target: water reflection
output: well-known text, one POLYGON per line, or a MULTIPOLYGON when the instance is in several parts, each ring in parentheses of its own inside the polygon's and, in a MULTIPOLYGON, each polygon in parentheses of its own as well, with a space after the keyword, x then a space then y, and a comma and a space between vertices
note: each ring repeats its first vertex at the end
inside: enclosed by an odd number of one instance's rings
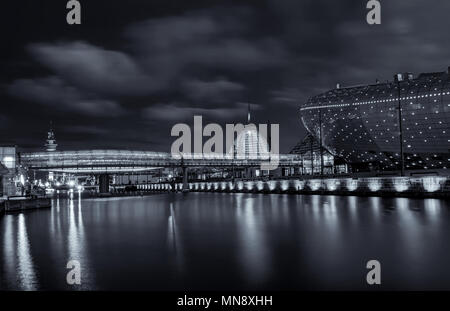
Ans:
POLYGON ((74 196, 72 192, 71 195, 68 199, 68 232, 66 241, 67 245, 67 262, 74 260, 80 262, 81 267, 82 281, 85 285, 89 282, 89 289, 93 289, 91 284, 93 284, 93 269, 90 268, 90 260, 87 251, 87 243, 84 230, 83 217, 82 200, 78 194, 75 202, 74 200, 74 196))
POLYGON ((16 258, 16 248, 13 230, 13 223, 14 219, 13 216, 7 215, 9 216, 5 216, 4 226, 3 245, 3 257, 4 267, 3 265, 4 270, 3 272, 5 276, 6 280, 8 284, 15 284, 16 258))
POLYGON ((371 214, 374 223, 378 223, 382 214, 381 200, 380 197, 372 197, 368 200, 370 200, 370 205, 372 213, 371 214))
POLYGON ((27 290, 34 290, 38 289, 38 279, 33 258, 31 252, 31 247, 24 214, 20 213, 15 215, 9 215, 5 216, 2 223, 3 245, 3 274, 1 277, 7 282, 5 284, 14 285, 12 289, 27 290))
POLYGON ((176 290, 199 289, 266 289, 271 290, 282 289, 365 289, 361 276, 367 259, 379 258, 387 274, 383 275, 383 289, 450 289, 450 274, 445 268, 450 258, 450 251, 447 246, 450 233, 449 201, 432 199, 423 200, 399 198, 305 195, 191 193, 186 195, 166 194, 135 198, 117 198, 94 200, 82 200, 76 195, 72 198, 54 199, 52 209, 4 216, 0 219, 1 267, 0 284, 8 289, 68 289, 65 279, 67 262, 72 259, 80 261, 82 269, 82 286, 74 289, 172 289, 176 290))
POLYGON ((30 253, 30 245, 26 228, 24 215, 21 213, 18 217, 17 240, 17 256, 18 260, 17 275, 19 280, 20 288, 24 290, 36 290, 36 275, 32 257, 30 253))
POLYGON ((431 221, 432 222, 437 222, 440 216, 441 212, 440 200, 434 199, 426 199, 424 203, 425 212, 427 216, 431 221))
POLYGON ((267 249, 264 223, 264 219, 261 215, 261 205, 255 206, 255 199, 249 198, 242 199, 243 196, 240 196, 237 205, 236 214, 238 225, 240 244, 239 254, 242 256, 241 264, 243 265, 243 269, 247 278, 250 283, 256 284, 264 280, 267 274, 271 259, 270 254, 267 249))
POLYGON ((181 272, 183 269, 183 253, 181 247, 181 240, 179 236, 176 217, 175 211, 174 207, 173 202, 170 202, 169 206, 168 227, 167 225, 168 234, 167 232, 168 242, 168 247, 169 251, 173 257, 175 262, 175 266, 178 272, 181 272))
POLYGON ((348 207, 350 212, 352 223, 354 225, 357 220, 358 214, 358 209, 356 203, 356 197, 354 196, 349 196, 348 198, 347 196, 348 207))

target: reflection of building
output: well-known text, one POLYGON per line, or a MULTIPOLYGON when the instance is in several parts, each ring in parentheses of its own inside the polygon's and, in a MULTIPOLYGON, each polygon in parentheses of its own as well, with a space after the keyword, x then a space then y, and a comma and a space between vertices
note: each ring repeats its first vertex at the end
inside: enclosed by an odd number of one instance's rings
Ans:
POLYGON ((449 137, 450 109, 450 76, 448 72, 422 74, 414 80, 411 74, 397 75, 397 81, 377 84, 335 89, 313 97, 300 107, 302 123, 318 142, 322 138, 324 148, 334 155, 342 158, 351 165, 353 171, 376 171, 399 170, 401 162, 400 141, 400 128, 403 135, 404 167, 408 170, 446 170, 450 163, 450 141, 449 137), (399 117, 399 105, 402 112, 402 123, 400 127, 399 117))
POLYGON ((0 197, 4 195, 14 195, 16 190, 15 189, 15 181, 14 181, 16 170, 16 146, 0 146, 0 197))

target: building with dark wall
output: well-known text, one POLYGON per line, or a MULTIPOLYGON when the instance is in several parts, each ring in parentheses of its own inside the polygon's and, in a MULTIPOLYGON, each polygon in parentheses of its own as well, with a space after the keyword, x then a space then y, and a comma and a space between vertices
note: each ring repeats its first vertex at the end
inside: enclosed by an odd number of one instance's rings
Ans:
POLYGON ((14 181, 16 170, 16 158, 17 160, 16 151, 16 146, 6 146, 0 146, 0 197, 6 195, 15 195, 15 181, 14 181))
POLYGON ((401 169, 401 149, 403 148, 404 168, 408 171, 434 171, 447 175, 450 162, 450 76, 448 72, 441 72, 420 74, 415 80, 410 73, 397 75, 395 80, 390 82, 341 88, 337 88, 311 98, 300 107, 301 120, 308 131, 318 140, 322 139, 323 146, 334 155, 343 158, 352 168, 354 172, 365 171, 397 171, 401 169), (399 107, 401 107, 401 124, 399 120, 399 107), (400 133, 403 138, 400 146, 400 133))
POLYGON ((2 197, 4 192, 3 185, 3 176, 9 173, 8 169, 0 162, 0 198, 2 197))

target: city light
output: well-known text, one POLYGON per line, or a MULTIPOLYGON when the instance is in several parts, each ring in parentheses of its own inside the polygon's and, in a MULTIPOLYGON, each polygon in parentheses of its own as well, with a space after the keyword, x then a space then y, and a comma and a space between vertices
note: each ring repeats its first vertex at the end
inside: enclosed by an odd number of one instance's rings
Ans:
POLYGON ((311 190, 314 191, 318 191, 316 190, 320 189, 321 185, 321 180, 310 180, 308 184, 311 190))
POLYGON ((348 190, 351 191, 355 191, 358 187, 358 180, 354 179, 347 179, 346 185, 348 190))
POLYGON ((372 192, 375 192, 381 189, 381 181, 378 179, 373 179, 371 180, 370 180, 368 184, 369 188, 372 192))

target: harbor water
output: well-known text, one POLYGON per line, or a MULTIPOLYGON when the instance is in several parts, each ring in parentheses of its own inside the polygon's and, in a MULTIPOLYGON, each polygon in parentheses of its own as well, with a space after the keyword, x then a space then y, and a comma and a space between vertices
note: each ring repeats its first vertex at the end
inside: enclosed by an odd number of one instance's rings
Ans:
POLYGON ((52 200, 52 208, 21 212, 0 217, 0 289, 5 290, 378 290, 450 290, 450 249, 448 241, 450 234, 450 204, 447 200, 318 195, 259 194, 249 193, 161 193, 148 196, 81 199, 75 194, 73 198, 62 197, 52 200), (367 262, 374 259, 381 263, 381 285, 371 286, 366 283, 367 262), (68 285, 66 279, 69 260, 78 260, 81 268, 81 285, 68 285))

